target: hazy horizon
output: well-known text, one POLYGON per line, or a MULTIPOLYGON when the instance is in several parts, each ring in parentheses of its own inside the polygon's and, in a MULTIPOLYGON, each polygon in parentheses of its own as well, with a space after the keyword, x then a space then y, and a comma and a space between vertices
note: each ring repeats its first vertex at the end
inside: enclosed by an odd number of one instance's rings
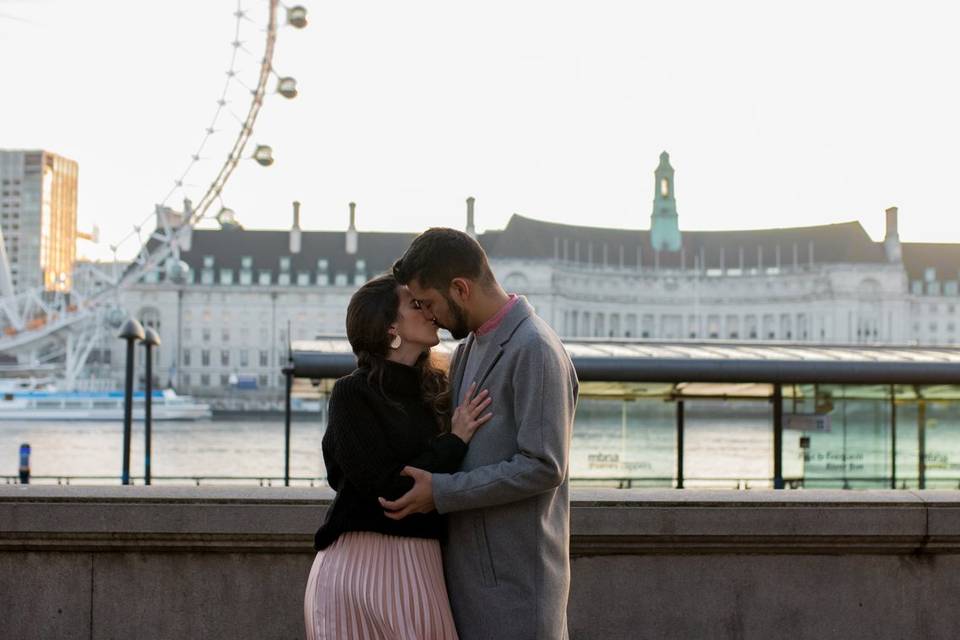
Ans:
MULTIPOLYGON (((250 145, 271 144, 277 162, 267 169, 244 160, 222 198, 247 228, 288 228, 293 200, 302 201, 301 228, 340 231, 347 226, 347 202, 357 202, 359 230, 416 231, 431 226, 464 226, 466 196, 476 196, 477 230, 502 229, 512 213, 558 223, 648 229, 658 154, 666 149, 676 170, 675 188, 682 231, 808 226, 858 220, 875 241, 883 237, 885 207, 899 207, 901 240, 916 242, 960 242, 960 119, 960 88, 950 80, 960 43, 952 34, 960 9, 938 3, 813 3, 785 8, 762 2, 641 4, 621 2, 490 2, 478 7, 430 0, 416 3, 356 2, 342 6, 305 2, 311 24, 304 30, 281 29, 275 63, 277 74, 297 77, 301 96, 290 102, 274 94, 267 101, 250 145)), ((0 117, 0 148, 43 148, 77 160, 80 167, 79 227, 101 229, 100 247, 80 241, 80 254, 100 258, 165 196, 193 153, 216 106, 231 52, 235 0, 167 1, 135 16, 120 0, 0 0, 0 50, 8 88, 0 117)), ((198 200, 221 160, 201 161, 189 187, 167 203, 178 208, 184 194, 198 200)), ((247 29, 243 73, 252 72, 262 51, 262 33, 247 29)), ((263 0, 242 1, 260 23, 267 5, 263 0)), ((220 144, 231 141, 239 124, 228 115, 220 144)), ((243 115, 249 95, 233 94, 231 109, 243 115)))

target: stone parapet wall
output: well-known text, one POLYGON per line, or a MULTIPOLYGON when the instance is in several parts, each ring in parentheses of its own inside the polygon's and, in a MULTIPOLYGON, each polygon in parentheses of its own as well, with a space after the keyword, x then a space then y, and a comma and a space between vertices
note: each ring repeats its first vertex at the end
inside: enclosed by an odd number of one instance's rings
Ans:
MULTIPOLYGON (((960 638, 960 492, 925 492, 594 490, 574 490, 571 523, 572 586, 569 615, 571 638, 960 638)), ((98 487, 0 486, 0 638, 302 638, 302 593, 312 559, 312 536, 333 494, 324 488, 98 487)))

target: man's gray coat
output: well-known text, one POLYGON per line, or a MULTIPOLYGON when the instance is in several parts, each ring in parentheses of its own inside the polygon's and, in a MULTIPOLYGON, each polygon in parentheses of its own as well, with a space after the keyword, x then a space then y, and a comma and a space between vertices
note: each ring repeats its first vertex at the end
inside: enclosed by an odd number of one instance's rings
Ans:
MULTIPOLYGON (((490 336, 493 340, 477 370, 478 390, 489 389, 493 419, 478 430, 471 441, 460 473, 433 475, 433 495, 437 510, 448 515, 448 538, 444 545, 444 561, 450 599, 461 640, 514 639, 561 640, 567 638, 566 610, 569 588, 569 449, 578 390, 576 372, 558 337, 521 297, 490 336)), ((473 334, 456 349, 450 366, 454 404, 461 398, 470 381, 461 379, 474 338, 473 334)))

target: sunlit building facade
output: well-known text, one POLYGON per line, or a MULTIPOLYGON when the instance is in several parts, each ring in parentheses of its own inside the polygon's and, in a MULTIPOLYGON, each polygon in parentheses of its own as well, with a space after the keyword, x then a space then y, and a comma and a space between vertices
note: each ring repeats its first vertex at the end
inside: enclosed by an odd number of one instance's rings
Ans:
POLYGON ((74 161, 53 153, 41 150, 0 150, 0 221, 10 278, 14 289, 18 291, 41 287, 48 291, 69 291, 76 254, 77 222, 78 164, 74 161))

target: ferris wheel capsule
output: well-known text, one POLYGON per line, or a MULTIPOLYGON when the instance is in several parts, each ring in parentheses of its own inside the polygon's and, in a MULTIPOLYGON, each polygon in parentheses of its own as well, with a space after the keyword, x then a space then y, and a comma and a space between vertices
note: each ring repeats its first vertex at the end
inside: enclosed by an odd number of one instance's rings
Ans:
POLYGON ((277 92, 286 98, 290 99, 295 98, 298 94, 297 84, 295 79, 291 77, 284 77, 279 79, 277 87, 277 92))
POLYGON ((297 5, 298 6, 291 7, 287 9, 287 23, 298 29, 301 29, 307 26, 307 10, 303 6, 297 5))
POLYGON ((128 317, 126 311, 118 307, 112 307, 106 315, 107 322, 111 328, 118 329, 128 317))
POLYGON ((167 281, 177 284, 181 284, 185 282, 190 269, 189 265, 185 261, 170 257, 166 262, 165 267, 167 281))
POLYGON ((254 151, 253 158, 262 166, 269 166, 273 164, 274 160, 272 154, 272 148, 267 145, 258 145, 254 151))

